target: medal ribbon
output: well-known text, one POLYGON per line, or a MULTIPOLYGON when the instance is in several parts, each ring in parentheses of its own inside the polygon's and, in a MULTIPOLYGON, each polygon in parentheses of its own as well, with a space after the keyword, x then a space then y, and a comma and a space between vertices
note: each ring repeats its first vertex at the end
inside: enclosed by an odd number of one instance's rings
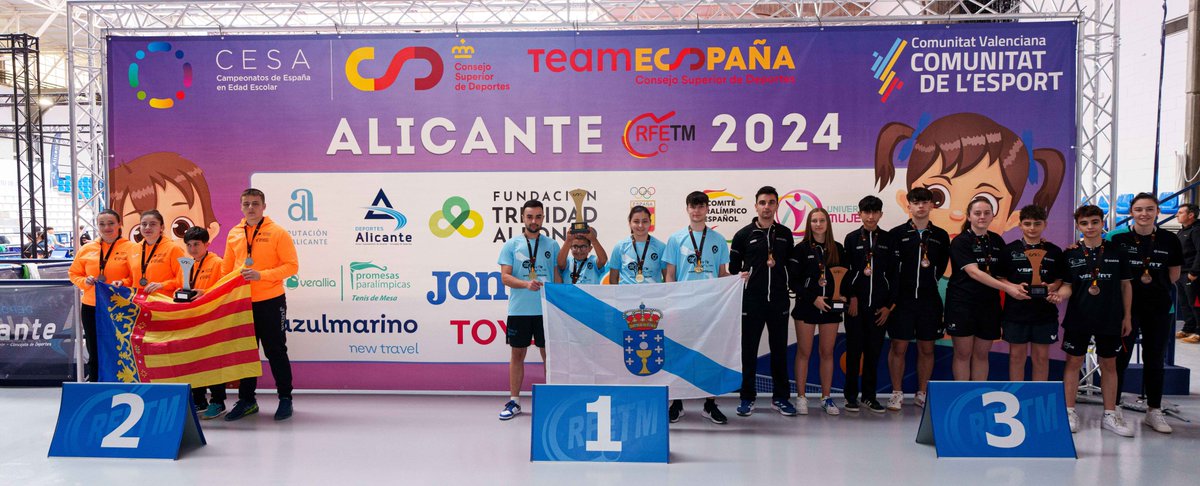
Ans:
POLYGON ((208 255, 207 251, 204 256, 198 261, 194 265, 190 274, 189 279, 190 288, 195 290, 196 286, 196 281, 199 274, 204 261, 208 255))
POLYGON ((644 247, 640 255, 640 257, 636 249, 636 239, 631 239, 631 246, 633 247, 637 268, 637 273, 643 273, 644 263, 647 255, 649 244, 649 238, 646 239, 648 240, 644 243, 644 247))
POLYGON ((1134 232, 1135 241, 1137 242, 1138 247, 1137 247, 1139 256, 1143 261, 1144 275, 1150 275, 1150 265, 1153 254, 1156 232, 1152 232, 1150 235, 1150 246, 1148 255, 1144 255, 1142 250, 1143 246, 1143 240, 1141 236, 1134 232))
POLYGON ((1093 268, 1092 273, 1092 286, 1098 286, 1098 279, 1100 274, 1101 266, 1103 262, 1102 256, 1104 251, 1104 243, 1102 242, 1097 248, 1095 261, 1092 258, 1092 252, 1082 240, 1080 240, 1080 245, 1083 250, 1085 258, 1088 262, 1089 266, 1093 268))
POLYGON ((110 245, 107 253, 104 252, 104 243, 103 238, 99 240, 100 249, 99 256, 99 270, 98 277, 103 277, 107 263, 117 243, 121 239, 119 235, 110 245))
POLYGON ((540 246, 540 235, 538 235, 534 244, 531 247, 528 237, 526 237, 527 251, 529 252, 530 272, 536 272, 537 251, 540 246))
POLYGON ((695 253, 695 266, 702 269, 702 253, 701 249, 704 245, 707 234, 707 227, 705 225, 699 245, 697 245, 693 232, 689 229, 689 237, 695 253))
POLYGON ((162 241, 162 237, 160 234, 160 237, 151 250, 148 256, 147 256, 145 251, 146 245, 145 241, 142 242, 141 268, 140 268, 143 280, 146 278, 146 268, 152 259, 159 245, 162 241))
POLYGON ((252 255, 252 251, 253 243, 257 236, 261 227, 263 220, 260 220, 255 226, 254 232, 252 236, 249 233, 249 226, 248 224, 243 227, 246 237, 246 245, 247 253, 246 257, 251 259, 252 255))
POLYGON ((573 269, 571 273, 572 284, 576 283, 581 275, 581 271, 586 261, 578 261, 572 264, 573 269))

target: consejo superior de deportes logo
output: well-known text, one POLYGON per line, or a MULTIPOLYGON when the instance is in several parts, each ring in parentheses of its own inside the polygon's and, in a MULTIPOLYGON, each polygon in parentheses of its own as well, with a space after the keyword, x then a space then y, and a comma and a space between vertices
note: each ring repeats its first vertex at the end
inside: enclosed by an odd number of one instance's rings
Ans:
POLYGON ((169 42, 156 41, 148 43, 146 49, 140 49, 134 54, 137 61, 131 62, 128 68, 128 80, 131 88, 136 90, 136 96, 138 100, 147 101, 150 107, 157 109, 168 109, 174 106, 176 100, 183 100, 185 96, 185 90, 191 87, 193 80, 193 73, 191 63, 184 61, 185 54, 181 49, 173 50, 169 42), (165 97, 151 96, 154 94, 169 93, 171 87, 158 87, 159 93, 149 93, 142 77, 143 71, 140 62, 149 62, 149 58, 160 57, 169 56, 182 63, 179 66, 182 72, 181 85, 176 87, 175 92, 165 97))
POLYGON ((433 48, 420 46, 413 46, 402 48, 392 56, 383 75, 378 78, 365 78, 360 71, 360 64, 375 59, 375 48, 368 46, 358 48, 351 52, 346 61, 344 69, 347 80, 357 90, 370 92, 386 90, 394 83, 407 62, 414 60, 422 60, 427 62, 430 68, 429 75, 414 79, 414 90, 420 91, 432 89, 439 83, 443 75, 444 68, 441 56, 433 48))

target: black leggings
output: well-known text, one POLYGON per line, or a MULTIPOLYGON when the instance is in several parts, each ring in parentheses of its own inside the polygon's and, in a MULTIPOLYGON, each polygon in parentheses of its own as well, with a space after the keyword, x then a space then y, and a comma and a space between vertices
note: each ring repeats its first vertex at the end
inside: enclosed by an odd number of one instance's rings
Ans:
POLYGON ((863 306, 856 317, 846 316, 846 379, 844 394, 847 401, 858 401, 859 386, 858 379, 861 372, 862 382, 862 399, 876 400, 878 362, 881 356, 886 326, 876 326, 875 308, 863 306), (860 358, 863 365, 860 371, 860 358))
POLYGON ((1158 312, 1134 311, 1132 315, 1132 332, 1123 339, 1123 346, 1117 357, 1118 390, 1122 390, 1125 383, 1125 372, 1133 355, 1133 347, 1139 334, 1142 336, 1141 345, 1143 371, 1142 384, 1149 408, 1160 408, 1163 394, 1165 353, 1169 335, 1173 329, 1172 314, 1158 312))
POLYGON ((85 381, 90 382, 98 382, 98 354, 96 323, 96 307, 92 305, 81 304, 81 319, 83 327, 83 334, 85 342, 87 354, 87 358, 85 364, 85 381))

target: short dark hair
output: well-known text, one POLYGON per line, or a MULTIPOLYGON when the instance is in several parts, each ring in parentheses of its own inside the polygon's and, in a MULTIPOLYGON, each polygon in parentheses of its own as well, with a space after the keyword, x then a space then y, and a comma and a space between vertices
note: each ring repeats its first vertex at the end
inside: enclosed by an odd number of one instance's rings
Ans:
POLYGON ((591 245, 590 240, 587 233, 576 233, 571 235, 573 240, 582 240, 587 243, 588 243, 589 247, 591 245))
POLYGON ((687 195, 686 200, 686 205, 690 207, 700 205, 706 205, 709 203, 709 199, 708 195, 703 192, 699 191, 693 191, 687 195))
POLYGON ((774 196, 778 202, 779 196, 777 191, 774 187, 770 186, 763 186, 756 192, 755 197, 756 202, 760 196, 765 194, 774 196))
POLYGON ((1156 206, 1160 204, 1160 202, 1157 197, 1150 193, 1142 192, 1135 195, 1130 203, 1130 208, 1139 201, 1146 199, 1153 201, 1156 206))
POLYGON ((1187 209, 1191 214, 1196 215, 1199 210, 1200 212, 1200 207, 1195 204, 1191 203, 1185 203, 1180 205, 1180 209, 1187 209))
POLYGON ((858 206, 860 212, 882 212, 883 208, 883 203, 881 199, 873 195, 869 195, 864 197, 859 201, 858 206))
POLYGON ((1077 223, 1080 219, 1092 217, 1099 217, 1103 218, 1104 213, 1097 205, 1082 205, 1074 211, 1074 219, 1077 223))
POLYGON ((261 190, 254 188, 247 188, 241 193, 240 197, 245 197, 249 196, 254 197, 258 197, 265 204, 265 194, 261 190))
POLYGON ((1021 208, 1019 214, 1019 220, 1025 220, 1046 221, 1048 218, 1048 211, 1044 207, 1033 204, 1027 205, 1021 208))
POLYGON ((646 206, 640 205, 636 205, 631 208, 629 213, 628 220, 631 221, 633 216, 638 213, 645 213, 648 217, 652 217, 652 213, 646 206))
POLYGON ((933 193, 929 189, 922 187, 915 187, 907 193, 906 198, 909 203, 933 201, 933 193))
POLYGON ((194 226, 185 231, 183 238, 184 242, 187 243, 193 241, 199 241, 203 243, 208 243, 210 239, 209 232, 204 228, 200 226, 194 226))
POLYGON ((523 204, 521 209, 521 213, 524 214, 525 209, 534 208, 543 209, 544 212, 544 207, 543 203, 539 200, 534 199, 530 199, 523 204))

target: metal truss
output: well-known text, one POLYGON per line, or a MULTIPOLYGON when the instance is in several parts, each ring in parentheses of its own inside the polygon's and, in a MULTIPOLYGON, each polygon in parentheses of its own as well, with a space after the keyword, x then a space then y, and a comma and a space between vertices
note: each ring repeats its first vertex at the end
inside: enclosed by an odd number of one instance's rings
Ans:
MULTIPOLYGON (((89 103, 103 99, 105 35, 204 35, 270 33, 428 32, 506 30, 553 30, 803 26, 1010 21, 1074 20, 1083 24, 1078 42, 1077 165, 1076 199, 1095 201, 1102 193, 1113 201, 1116 160, 1116 75, 1119 40, 1117 0, 815 0, 789 1, 637 0, 441 0, 412 1, 145 1, 73 0, 68 3, 70 124, 83 127, 72 132, 73 181, 77 170, 102 185, 108 159, 103 144, 103 103, 89 103)), ((99 185, 88 200, 77 200, 77 216, 93 214, 107 196, 99 185)), ((90 216, 79 224, 92 224, 90 216)))
POLYGON ((43 162, 42 123, 42 108, 39 104, 41 94, 38 38, 24 34, 10 34, 0 36, 0 50, 12 71, 11 82, 12 86, 11 97, 13 135, 17 170, 18 204, 18 217, 20 232, 20 247, 23 251, 30 242, 35 242, 37 233, 41 232, 46 222, 45 170, 43 162))

